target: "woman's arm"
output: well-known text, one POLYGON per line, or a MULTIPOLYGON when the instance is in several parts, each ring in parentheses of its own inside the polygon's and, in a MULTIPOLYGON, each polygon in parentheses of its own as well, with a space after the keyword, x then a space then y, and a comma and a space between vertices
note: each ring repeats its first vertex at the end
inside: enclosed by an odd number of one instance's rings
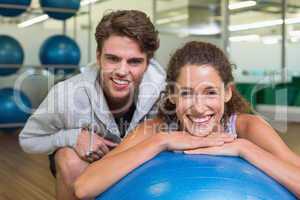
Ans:
MULTIPOLYGON (((148 120, 144 122, 144 123, 140 125, 131 133, 114 149, 105 155, 102 159, 91 164, 88 168, 76 181, 74 185, 75 194, 79 199, 88 198, 94 196, 103 191, 108 187, 114 183, 104 182, 102 187, 100 180, 94 180, 95 174, 101 178, 102 172, 108 171, 108 175, 112 177, 112 180, 117 179, 120 175, 122 178, 122 175, 114 174, 118 172, 124 171, 125 175, 128 170, 124 169, 120 169, 120 167, 128 166, 130 165, 124 165, 124 163, 128 163, 128 161, 124 162, 123 160, 131 160, 131 153, 127 154, 127 156, 123 157, 121 156, 120 162, 114 162, 114 157, 121 152, 123 152, 136 145, 151 137, 155 132, 151 130, 161 123, 161 120, 157 118, 158 119, 148 120), (114 163, 116 165, 121 165, 118 169, 113 172, 108 170, 112 169, 113 170, 116 168, 110 163, 114 163), (108 166, 110 168, 105 167, 102 169, 101 165, 108 166), (113 159, 107 159, 111 157, 113 159), (111 175, 111 173, 115 173, 111 175)), ((143 144, 139 146, 147 145, 148 144, 143 144)), ((149 144, 153 141, 148 141, 149 144)), ((132 165, 133 168, 131 170, 136 166, 132 165)), ((139 151, 139 148, 136 149, 139 151)), ((102 180, 105 181, 105 179, 102 180)))
POLYGON ((160 123, 154 120, 155 121, 146 122, 141 125, 117 147, 100 160, 92 163, 76 181, 74 187, 76 196, 81 199, 97 196, 130 172, 159 153, 165 150, 179 150, 192 149, 202 147, 221 145, 230 140, 233 141, 228 137, 203 138, 192 136, 184 132, 175 132, 168 134, 162 132, 156 133, 156 128, 152 128, 160 123))
POLYGON ((151 137, 138 144, 126 150, 104 158, 91 164, 84 172, 76 181, 74 185, 75 195, 80 199, 91 198, 96 196, 104 191, 109 187, 115 183, 134 169, 145 162, 149 160, 159 153, 165 149, 164 143, 162 141, 159 137, 151 137))
POLYGON ((300 198, 300 157, 289 149, 289 148, 283 141, 273 128, 265 121, 261 118, 253 115, 243 114, 238 117, 237 124, 237 129, 239 133, 239 136, 246 139, 251 142, 246 142, 245 146, 241 150, 241 156, 264 171, 279 182, 287 187, 291 191, 296 194, 296 196, 300 198))
POLYGON ((237 125, 238 139, 231 143, 224 144, 223 146, 217 147, 202 148, 196 150, 186 151, 186 153, 193 154, 229 155, 230 156, 240 156, 262 170, 270 176, 286 187, 300 199, 300 157, 291 151, 269 124, 259 117, 251 115, 247 115, 243 114, 238 116, 237 125))
POLYGON ((237 127, 238 137, 246 139, 250 141, 266 151, 281 159, 298 167, 300 167, 300 157, 292 151, 290 149, 284 142, 278 134, 265 120, 258 116, 246 114, 240 114, 237 119, 237 127))
POLYGON ((296 195, 300 199, 300 167, 289 162, 261 148, 257 145, 247 140, 242 142, 240 150, 240 156, 262 170, 263 171, 283 185, 296 195))

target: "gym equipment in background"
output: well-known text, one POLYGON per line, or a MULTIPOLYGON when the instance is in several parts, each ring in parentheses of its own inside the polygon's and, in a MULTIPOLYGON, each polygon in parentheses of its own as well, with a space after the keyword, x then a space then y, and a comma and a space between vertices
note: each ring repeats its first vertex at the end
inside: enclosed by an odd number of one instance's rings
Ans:
POLYGON ((294 102, 294 106, 296 106, 300 107, 300 76, 294 76, 292 79, 292 85, 297 88, 298 88, 298 94, 294 102))
POLYGON ((228 199, 233 200, 250 199, 254 200, 267 199, 275 199, 296 200, 296 197, 285 188, 260 170, 239 157, 212 156, 202 155, 186 155, 181 153, 163 152, 158 156, 139 167, 113 186, 96 198, 96 200, 104 200, 117 199, 128 200, 137 199, 148 200, 152 199, 159 200, 212 200, 221 200, 228 199))
POLYGON ((59 20, 65 20, 75 15, 78 10, 79 10, 80 6, 80 0, 39 0, 40 4, 43 10, 49 17, 59 20))
POLYGON ((295 101, 297 97, 299 92, 299 88, 296 87, 290 83, 280 83, 276 85, 275 102, 276 105, 282 105, 293 106, 295 105, 295 101))
POLYGON ((6 132, 10 132, 14 131, 16 127, 22 127, 30 115, 31 108, 31 104, 30 100, 23 92, 18 90, 14 90, 13 88, 3 88, 1 89, 0 90, 0 122, 1 130, 6 132))
POLYGON ((251 91, 255 88, 256 84, 248 83, 237 83, 236 86, 236 88, 240 94, 244 97, 253 108, 256 106, 256 93, 251 91))
POLYGON ((13 74, 20 68, 23 63, 24 59, 24 53, 23 49, 21 45, 17 40, 10 36, 6 35, 0 35, 0 66, 1 64, 0 71, 0 76, 5 76, 13 74))
POLYGON ((274 105, 278 105, 285 106, 285 105, 290 106, 294 106, 296 103, 296 99, 299 93, 300 93, 300 89, 296 87, 293 83, 278 83, 275 85, 266 85, 257 93, 258 99, 258 104, 274 105))
POLYGON ((0 15, 8 17, 14 17, 18 16, 27 10, 27 9, 30 5, 31 4, 31 0, 0 0, 0 15))
POLYGON ((40 49, 39 56, 41 64, 45 65, 49 65, 49 67, 57 65, 63 65, 58 69, 54 69, 54 73, 56 74, 59 70, 59 69, 63 70, 66 74, 74 72, 76 70, 73 68, 68 68, 68 65, 78 65, 80 61, 81 55, 80 49, 76 42, 70 38, 66 36, 62 35, 56 35, 49 37, 42 45, 40 49), (62 66, 66 66, 65 68, 62 66))

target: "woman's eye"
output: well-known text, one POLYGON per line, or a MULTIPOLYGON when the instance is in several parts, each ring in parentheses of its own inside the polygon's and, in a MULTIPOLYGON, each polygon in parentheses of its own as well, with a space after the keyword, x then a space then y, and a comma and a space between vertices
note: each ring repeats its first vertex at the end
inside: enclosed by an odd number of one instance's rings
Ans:
POLYGON ((207 94, 210 95, 216 95, 217 93, 217 91, 208 91, 207 94))
POLYGON ((193 95, 191 92, 187 91, 181 91, 180 96, 185 97, 189 97, 193 95))

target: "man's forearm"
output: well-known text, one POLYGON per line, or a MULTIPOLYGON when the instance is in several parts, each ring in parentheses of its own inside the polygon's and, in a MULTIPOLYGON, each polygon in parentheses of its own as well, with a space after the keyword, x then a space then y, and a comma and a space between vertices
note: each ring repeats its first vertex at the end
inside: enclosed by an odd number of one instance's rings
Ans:
POLYGON ((37 134, 42 130, 31 131, 24 129, 26 130, 23 130, 19 137, 19 142, 23 150, 28 153, 45 153, 49 154, 53 152, 58 148, 67 146, 72 147, 74 147, 76 143, 78 135, 79 135, 80 131, 80 129, 71 129, 61 130, 55 133, 51 134, 37 134))

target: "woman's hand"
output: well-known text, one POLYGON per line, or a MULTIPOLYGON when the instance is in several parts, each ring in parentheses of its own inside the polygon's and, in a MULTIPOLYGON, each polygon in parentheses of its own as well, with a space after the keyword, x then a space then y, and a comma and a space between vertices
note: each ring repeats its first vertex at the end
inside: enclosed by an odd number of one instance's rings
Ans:
POLYGON ((246 146, 244 145, 247 141, 244 139, 235 139, 233 141, 220 146, 216 146, 203 148, 199 148, 190 150, 185 150, 184 153, 189 154, 200 154, 213 155, 232 156, 240 156, 242 151, 242 147, 243 148, 246 146))
POLYGON ((221 146, 225 144, 223 143, 228 143, 233 141, 234 137, 224 133, 214 134, 208 137, 201 137, 193 136, 188 133, 184 131, 176 131, 168 133, 164 132, 157 133, 160 134, 163 138, 164 136, 165 142, 166 150, 177 150, 181 151, 192 150, 194 149, 221 146))

